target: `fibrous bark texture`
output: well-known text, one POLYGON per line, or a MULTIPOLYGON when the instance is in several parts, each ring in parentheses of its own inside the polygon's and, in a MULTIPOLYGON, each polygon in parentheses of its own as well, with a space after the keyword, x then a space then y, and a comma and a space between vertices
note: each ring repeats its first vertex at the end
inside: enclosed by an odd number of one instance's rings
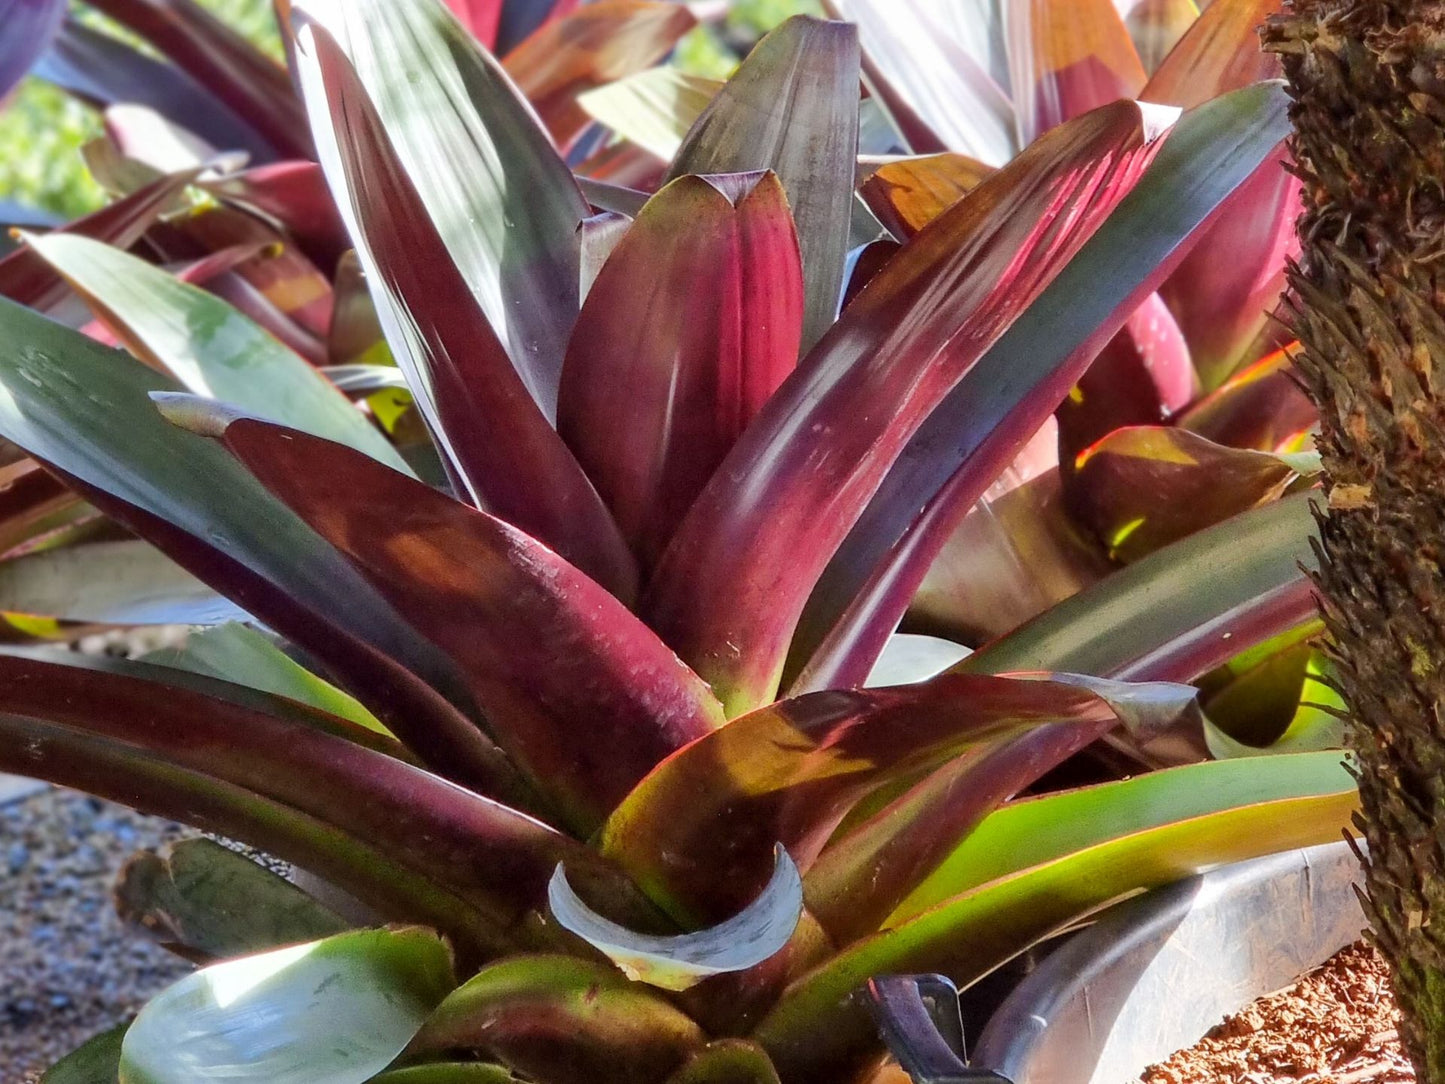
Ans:
POLYGON ((1299 225, 1304 251, 1292 276, 1302 377, 1320 409, 1328 507, 1320 517, 1323 557, 1318 583, 1351 718, 1349 732, 1357 761, 1369 858, 1366 871, 1367 908, 1378 943, 1390 961, 1403 1012, 1402 1036, 1422 1081, 1445 1084, 1445 568, 1445 402, 1440 395, 1445 354, 1445 0, 1295 0, 1266 27, 1265 45, 1282 55, 1293 98, 1294 153, 1305 185, 1299 225))

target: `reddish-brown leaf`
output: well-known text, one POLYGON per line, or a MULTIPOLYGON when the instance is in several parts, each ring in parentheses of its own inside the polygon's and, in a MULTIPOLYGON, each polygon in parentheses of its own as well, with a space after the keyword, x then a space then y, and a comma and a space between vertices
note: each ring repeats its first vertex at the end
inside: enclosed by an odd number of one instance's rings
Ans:
POLYGON ((783 189, 774 173, 704 178, 685 176, 671 183, 649 201, 606 262, 588 294, 567 350, 559 391, 558 428, 597 487, 644 567, 654 565, 684 514, 740 434, 794 366, 802 330, 803 288, 798 245, 783 189))
POLYGON ((825 566, 908 439, 945 395, 1052 279, 1135 183, 1159 146, 1157 135, 1135 103, 1120 103, 1093 112, 1043 138, 917 235, 879 271, 748 428, 679 527, 643 603, 649 621, 715 689, 732 715, 772 699, 802 606, 825 566))
POLYGON ((1223 385, 1200 400, 1174 420, 1175 424, 1223 445, 1267 451, 1289 450, 1305 432, 1318 422, 1318 411, 1301 388, 1294 374, 1292 359, 1295 344, 1271 354, 1242 370, 1223 385))
POLYGON ((946 153, 895 160, 882 165, 860 186, 860 194, 882 224, 897 237, 904 239, 911 237, 973 189, 986 177, 994 172, 994 168, 963 155, 946 153))

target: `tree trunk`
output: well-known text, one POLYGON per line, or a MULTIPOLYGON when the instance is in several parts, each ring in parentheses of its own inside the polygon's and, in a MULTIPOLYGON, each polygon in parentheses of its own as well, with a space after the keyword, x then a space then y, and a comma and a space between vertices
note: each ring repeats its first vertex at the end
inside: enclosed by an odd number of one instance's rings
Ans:
POLYGON ((1368 860, 1365 879, 1374 937, 1391 964, 1404 1018, 1401 1036, 1423 1082, 1445 1084, 1445 568, 1445 401, 1440 397, 1445 361, 1445 0, 1296 0, 1266 27, 1265 46, 1281 54, 1293 96, 1294 150, 1304 185, 1300 264, 1292 275, 1302 379, 1319 407, 1328 506, 1321 516, 1323 562, 1317 581, 1351 720, 1348 730, 1358 766, 1368 860))

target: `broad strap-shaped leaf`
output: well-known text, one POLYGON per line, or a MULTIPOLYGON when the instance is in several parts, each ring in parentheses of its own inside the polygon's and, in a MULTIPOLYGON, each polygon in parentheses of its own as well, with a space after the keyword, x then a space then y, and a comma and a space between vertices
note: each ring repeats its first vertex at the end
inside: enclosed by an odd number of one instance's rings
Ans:
POLYGON ((906 240, 923 228, 978 185, 994 168, 961 154, 946 153, 926 156, 904 158, 887 162, 876 169, 860 187, 860 194, 881 223, 895 236, 906 240))
POLYGON ((1200 12, 1194 0, 1140 0, 1128 8, 1125 23, 1144 70, 1149 73, 1154 73, 1180 40, 1199 18, 1200 12))
POLYGON ((1221 444, 1265 451, 1278 451, 1295 444, 1318 420, 1318 410, 1304 393, 1293 374, 1292 354, 1295 347, 1288 347, 1270 354, 1242 370, 1173 419, 1173 423, 1221 444))
POLYGON ((286 161, 252 167, 202 184, 205 190, 234 206, 253 211, 281 225, 303 248, 318 267, 330 270, 351 245, 320 167, 311 161, 286 161))
POLYGON ((71 621, 117 625, 214 624, 249 619, 246 613, 147 543, 133 540, 98 542, 47 550, 0 562, 0 611, 45 616, 71 621))
POLYGON ((1080 453, 1066 490, 1070 507, 1084 524, 1093 530, 1112 558, 1127 564, 1191 534, 1261 504, 1277 499, 1298 476, 1296 468, 1273 454, 1224 447, 1182 429, 1157 426, 1135 426, 1116 430, 1080 453))
POLYGON ((1053 0, 1017 0, 1007 5, 1007 38, 1013 96, 1021 145, 1025 146, 1043 132, 1082 113, 1121 98, 1136 98, 1147 77, 1114 0, 1071 0, 1066 4, 1053 0))
MULTIPOLYGON (((1210 866, 1338 839, 1359 804, 1352 777, 1341 764, 1339 753, 1232 761, 1203 767, 1248 772, 1240 788, 1210 788, 1209 781, 1167 772, 1065 794, 1084 810, 1069 818, 1061 808, 1048 808, 1048 825, 1072 836, 1055 856, 1026 860, 1032 838, 1019 833, 1020 850, 995 850, 1008 865, 992 878, 852 947, 795 982, 754 1033, 784 1076, 843 1078, 876 1050, 876 1035, 864 1003, 855 994, 870 976, 884 973, 943 972, 965 987, 1017 954, 1129 894, 1177 880, 1210 866), (1209 812, 1195 813, 1200 798, 1229 795, 1209 812), (1154 787, 1115 791, 1148 782, 1154 787)), ((968 840, 989 839, 990 818, 968 840)), ((1033 803, 1028 801, 994 815, 998 819, 1033 803)))
POLYGON ((164 684, 160 668, 125 666, 112 659, 105 669, 0 655, 0 769, 82 789, 150 813, 189 821, 250 844, 326 879, 391 920, 423 922, 441 929, 469 959, 548 944, 550 934, 526 920, 544 907, 547 881, 559 861, 589 896, 618 909, 621 920, 642 924, 654 921, 628 881, 588 849, 528 816, 474 794, 401 760, 309 725, 193 690, 188 683, 164 684))
POLYGON ((968 0, 954 4, 953 19, 930 0, 828 0, 827 10, 858 25, 870 90, 881 99, 917 153, 952 150, 998 167, 1010 160, 1019 150, 1014 110, 1007 91, 1008 65, 992 66, 977 59, 963 36, 972 27, 987 36, 990 24, 968 9, 994 7, 993 19, 1001 44, 1002 30, 997 7, 987 0, 970 5, 968 0), (905 118, 898 115, 900 106, 940 145, 922 145, 905 118))
POLYGON ((564 560, 512 526, 385 468, 343 446, 245 418, 225 426, 219 437, 253 474, 345 556, 351 568, 459 665, 493 735, 571 826, 590 832, 658 761, 721 723, 720 707, 700 680, 618 601, 564 560))
POLYGON ((585 92, 578 97, 578 104, 590 117, 611 129, 614 134, 639 146, 666 162, 674 157, 688 131, 721 87, 722 83, 683 72, 671 66, 659 66, 629 76, 585 92))
POLYGON ((1190 343, 1193 360, 1204 388, 1214 389, 1262 354, 1257 344, 1270 330, 1285 282, 1285 268, 1300 252, 1293 225, 1299 212, 1301 183, 1288 169, 1288 153, 1282 149, 1236 191, 1184 261, 1159 289, 1190 343))
POLYGON ((40 1084, 117 1084, 123 1037, 130 1024, 126 1022, 95 1036, 63 1058, 39 1077, 40 1084))
POLYGON ((938 553, 909 607, 910 628, 931 631, 973 645, 994 639, 1115 571, 1099 543, 1066 510, 1058 471, 1049 471, 997 497, 987 498, 972 509, 938 553))
MULTIPOLYGON (((71 222, 56 232, 95 238, 122 249, 129 248, 152 226, 161 213, 194 178, 195 174, 179 174, 165 177, 91 214, 71 222)), ((0 295, 40 311, 48 308, 65 295, 66 287, 62 279, 39 258, 36 253, 25 246, 0 260, 0 295)))
POLYGON ((505 56, 503 67, 531 103, 559 146, 567 147, 591 120, 577 99, 583 93, 648 68, 664 58, 697 21, 685 6, 648 0, 604 0, 584 6, 538 31, 505 56))
POLYGON ((100 110, 124 103, 148 107, 218 149, 245 151, 254 162, 266 163, 276 157, 276 151, 255 129, 184 71, 138 50, 112 36, 69 18, 49 51, 38 62, 34 73, 100 110))
POLYGON ((10 91, 27 73, 39 57, 46 52, 58 34, 68 7, 66 0, 0 0, 0 23, 5 29, 4 39, 0 44, 0 99, 6 97, 10 91))
POLYGON ((29 245, 70 283, 105 323, 140 359, 174 376, 193 393, 222 400, 262 414, 272 420, 348 444, 401 472, 410 473, 410 469, 380 431, 306 362, 222 300, 116 248, 83 237, 59 234, 28 237, 29 245))
POLYGON ((206 960, 243 955, 333 935, 349 928, 350 924, 273 871, 207 838, 183 840, 160 852, 142 851, 128 859, 113 889, 113 899, 122 921, 191 959, 206 960))
POLYGON ((406 623, 351 569, 345 559, 294 516, 221 449, 164 421, 149 398, 150 391, 180 391, 179 386, 127 355, 101 346, 35 313, 7 302, 0 307, 0 433, 61 473, 61 477, 100 510, 120 520, 210 586, 222 590, 270 627, 305 647, 421 756, 445 775, 526 803, 511 768, 456 705, 469 703, 454 666, 406 623))
POLYGON ((499 56, 503 56, 520 46, 527 38, 543 29, 550 23, 562 18, 576 10, 580 6, 581 0, 502 0, 502 10, 497 29, 496 44, 490 51, 499 56))
POLYGON ((946 397, 909 442, 825 572, 809 602, 794 650, 796 668, 807 666, 825 683, 846 682, 847 676, 865 673, 956 525, 1075 384, 1090 363, 1188 249, 1192 234, 1271 152, 1288 129, 1283 91, 1275 85, 1240 90, 1183 116, 1141 182, 1053 284, 946 397))
POLYGON ((575 453, 645 568, 656 563, 677 525, 741 433, 795 366, 803 321, 803 284, 797 240, 783 187, 773 173, 684 178, 672 182, 649 201, 612 252, 588 294, 568 347, 559 396, 558 431, 575 453))
POLYGON ((789 945, 804 913, 803 887, 798 870, 781 843, 774 846, 774 872, 756 899, 740 912, 708 928, 675 935, 639 934, 594 912, 572 889, 560 865, 549 885, 548 902, 552 917, 563 927, 605 955, 631 979, 672 991, 684 991, 712 976, 741 973, 762 965, 778 956, 789 945))
POLYGON ((1262 81, 1280 77, 1281 67, 1279 56, 1259 48, 1258 30, 1268 16, 1279 9, 1279 0, 1211 0, 1150 78, 1140 95, 1141 99, 1192 108, 1222 94, 1262 81))
POLYGON ((264 635, 242 624, 232 622, 190 634, 182 647, 161 649, 147 654, 144 661, 243 685, 296 701, 373 731, 390 736, 385 727, 353 697, 296 663, 264 635))
POLYGON ((141 36, 250 124, 285 158, 308 158, 312 153, 302 110, 285 69, 236 32, 193 0, 96 0, 95 7, 141 36))
POLYGON ((427 929, 363 930, 214 964, 175 983, 142 1008, 123 1039, 119 1078, 127 1084, 188 1084, 200 1080, 225 1080, 263 1084, 361 1084, 383 1069, 397 1056, 456 983, 449 951, 442 939, 427 929))
POLYGON ((884 266, 786 381, 735 446, 680 526, 643 601, 648 621, 714 688, 733 715, 772 699, 799 614, 815 582, 910 436, 1026 306, 1043 290, 1137 180, 1159 145, 1159 130, 1134 102, 1097 110, 1040 141, 926 228, 884 266))
MULTIPOLYGON (((402 166, 460 273, 507 350, 521 378, 545 415, 552 418, 565 341, 579 309, 576 224, 589 213, 573 179, 531 109, 502 70, 438 0, 399 4, 389 0, 297 0, 296 11, 331 33, 355 68, 402 166)), ((324 131, 334 123, 316 91, 315 59, 301 61, 311 116, 324 143, 348 133, 324 131)), ((327 173, 344 214, 353 201, 331 164, 327 173)))
POLYGON ((1247 647, 1311 617, 1315 606, 1304 569, 1314 568, 1314 523, 1308 493, 1291 496, 1239 515, 1157 551, 1056 606, 1013 633, 987 645, 955 667, 962 672, 997 673, 1035 669, 1056 669, 1141 680, 1192 680, 1247 647))
POLYGON ((609 966, 569 956, 539 955, 516 957, 490 965, 449 995, 426 1021, 409 1048, 412 1055, 434 1054, 456 1049, 477 1049, 540 1084, 567 1084, 584 1080, 612 1084, 657 1084, 706 1042, 696 1023, 652 990, 630 981, 609 966))
POLYGON ((833 325, 842 288, 848 223, 852 210, 858 126, 859 45, 854 27, 800 15, 792 17, 764 38, 712 100, 686 136, 666 176, 669 181, 685 174, 718 174, 770 169, 779 176, 796 224, 801 251, 807 308, 802 343, 806 351, 833 325))
POLYGON ((325 168, 349 226, 380 318, 398 364, 404 368, 434 438, 475 504, 547 544, 625 600, 635 593, 636 570, 610 513, 528 389, 472 295, 472 289, 422 205, 421 198, 352 68, 323 28, 307 28, 298 45, 298 58, 325 168))
POLYGON ((1126 686, 1068 675, 1051 675, 1100 693, 1117 717, 1077 727, 1044 726, 954 758, 890 800, 871 799, 873 807, 842 830, 831 841, 809 873, 805 894, 812 914, 836 944, 845 944, 874 932, 901 901, 984 818, 1049 771, 1109 732, 1120 718, 1126 721, 1135 740, 1147 740, 1192 708, 1192 691, 1189 686, 1159 685, 1126 686))
POLYGON ((979 746, 1040 728, 1084 729, 1095 736, 1120 722, 1111 704, 1085 689, 1049 682, 946 676, 924 683, 884 689, 821 692, 775 704, 740 717, 661 763, 609 818, 600 838, 602 853, 614 857, 652 897, 686 924, 717 920, 741 909, 759 892, 771 873, 773 845, 781 842, 805 872, 846 813, 863 795, 901 776, 920 772, 979 746))

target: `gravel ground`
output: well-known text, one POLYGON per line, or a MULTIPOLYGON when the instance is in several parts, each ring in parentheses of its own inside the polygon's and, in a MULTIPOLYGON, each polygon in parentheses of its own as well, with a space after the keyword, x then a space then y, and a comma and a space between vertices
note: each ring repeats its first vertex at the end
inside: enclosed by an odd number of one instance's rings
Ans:
POLYGON ((189 965, 121 926, 109 902, 110 883, 126 857, 139 848, 156 847, 194 832, 79 793, 52 788, 0 808, 0 1083, 20 1084, 92 1035, 125 1019, 147 998, 188 971, 189 965))

